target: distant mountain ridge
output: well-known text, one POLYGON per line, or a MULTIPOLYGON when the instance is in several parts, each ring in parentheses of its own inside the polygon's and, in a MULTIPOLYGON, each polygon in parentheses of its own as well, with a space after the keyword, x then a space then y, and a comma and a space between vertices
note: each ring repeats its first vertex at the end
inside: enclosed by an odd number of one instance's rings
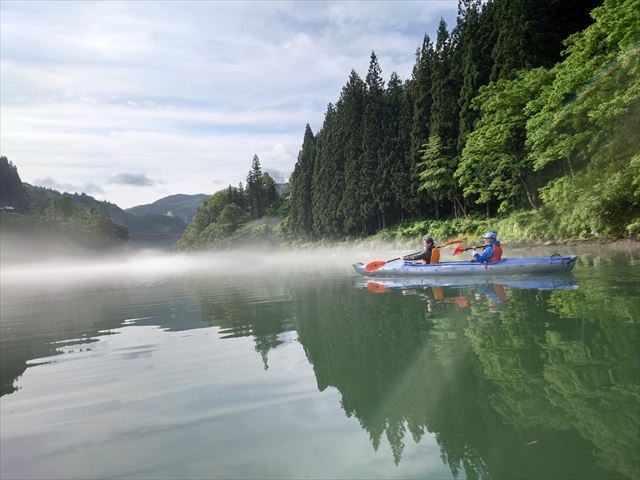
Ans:
MULTIPOLYGON (((180 218, 154 214, 149 214, 137 215, 124 210, 115 204, 105 201, 100 201, 89 195, 75 193, 70 195, 73 202, 90 208, 94 207, 105 211, 111 220, 115 222, 126 226, 130 234, 150 234, 173 233, 182 233, 186 227, 186 223, 180 218)), ((64 195, 53 189, 31 185, 27 183, 23 183, 24 187, 31 202, 32 208, 36 210, 44 210, 52 199, 64 195)))
POLYGON ((153 214, 180 218, 187 224, 191 221, 198 209, 210 195, 202 194, 175 194, 160 199, 150 204, 136 206, 126 209, 126 212, 137 215, 153 214))

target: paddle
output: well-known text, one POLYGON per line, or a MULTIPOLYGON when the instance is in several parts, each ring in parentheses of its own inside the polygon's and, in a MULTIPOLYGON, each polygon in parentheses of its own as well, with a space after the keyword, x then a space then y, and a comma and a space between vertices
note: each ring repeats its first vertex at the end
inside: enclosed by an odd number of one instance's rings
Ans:
POLYGON ((481 246, 476 246, 465 248, 464 248, 461 246, 456 247, 454 250, 453 254, 454 256, 470 250, 477 249, 485 248, 488 245, 483 245, 481 246))
MULTIPOLYGON (((402 257, 399 257, 385 261, 373 261, 366 265, 365 270, 368 272, 376 270, 383 266, 387 263, 401 259, 402 257)), ((462 243, 462 240, 454 240, 442 245, 434 248, 442 248, 453 244, 457 244, 462 243)), ((415 255, 422 252, 415 252, 408 255, 415 255)))

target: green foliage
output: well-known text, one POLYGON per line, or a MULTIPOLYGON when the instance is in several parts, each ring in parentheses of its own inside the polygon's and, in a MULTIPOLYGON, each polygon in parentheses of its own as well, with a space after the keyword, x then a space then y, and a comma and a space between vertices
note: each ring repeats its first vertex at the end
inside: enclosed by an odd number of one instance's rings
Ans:
POLYGON ((592 12, 596 22, 585 30, 569 38, 566 59, 554 68, 555 78, 552 84, 544 90, 542 108, 529 121, 527 127, 528 135, 527 139, 536 168, 541 168, 552 162, 561 162, 569 172, 590 163, 594 157, 601 156, 603 161, 622 156, 632 156, 639 148, 637 131, 640 127, 640 83, 637 79, 640 72, 640 55, 637 42, 640 35, 640 2, 636 0, 611 0, 592 12))
POLYGON ((501 80, 483 87, 471 105, 480 112, 480 118, 475 129, 468 137, 455 175, 463 189, 465 197, 474 199, 475 203, 483 205, 497 203, 499 212, 506 212, 513 208, 522 206, 522 197, 526 198, 531 209, 536 207, 536 194, 529 184, 533 168, 524 146, 526 133, 525 127, 528 116, 526 106, 539 95, 542 88, 553 80, 553 74, 542 68, 522 72, 513 80, 501 80))
POLYGON ((248 213, 235 204, 232 203, 225 206, 218 217, 217 222, 223 225, 227 225, 234 231, 239 227, 247 222, 250 218, 248 213))
POLYGON ((42 214, 31 214, 1 213, 0 218, 0 229, 3 235, 7 234, 16 235, 33 239, 39 238, 50 243, 66 244, 98 249, 120 245, 128 240, 129 234, 127 227, 112 221, 105 211, 95 208, 84 208, 69 201, 71 196, 67 194, 52 201, 52 205, 42 214))
MULTIPOLYGON (((405 84, 393 73, 385 91, 377 56, 372 53, 365 83, 352 71, 336 105, 329 104, 323 125, 311 144, 308 131, 292 177, 291 217, 286 227, 292 235, 309 239, 340 239, 364 236, 412 217, 445 218, 495 212, 507 213, 524 208, 539 208, 539 189, 560 176, 582 170, 586 164, 568 163, 566 171, 546 167, 534 136, 545 140, 547 120, 535 124, 537 116, 555 115, 565 103, 552 104, 558 79, 564 69, 553 64, 561 59, 562 41, 591 22, 588 12, 602 0, 568 0, 564 2, 542 2, 527 0, 460 0, 456 27, 449 32, 443 20, 439 23, 435 45, 426 34, 418 51, 411 78, 405 84), (491 77, 497 82, 487 86, 491 77)), ((596 13, 596 20, 604 23, 600 28, 624 31, 636 27, 627 2, 622 10, 633 20, 596 13)), ((633 118, 628 108, 638 96, 633 88, 599 114, 605 122, 623 110, 633 118)), ((611 141, 609 150, 633 151, 633 121, 620 130, 617 142, 611 141), (627 138, 627 149, 622 147, 622 138, 627 138)), ((608 49, 594 36, 591 57, 608 49)), ((626 69, 614 89, 633 78, 634 69, 626 69)), ((569 92, 582 88, 584 82, 575 81, 569 92)), ((633 36, 624 35, 628 47, 633 36)), ((560 145, 564 139, 553 132, 560 145)))
POLYGON ((252 218, 259 218, 263 216, 267 205, 265 187, 263 180, 263 175, 258 156, 254 155, 251 168, 247 177, 247 185, 246 192, 249 208, 252 218))
POLYGON ((560 237, 587 238, 593 236, 608 236, 619 237, 625 234, 628 226, 640 215, 640 199, 635 195, 633 182, 639 177, 633 176, 636 171, 631 163, 620 172, 614 165, 607 168, 598 169, 594 166, 574 176, 568 176, 557 179, 540 191, 544 201, 543 214, 553 224, 560 237))
MULTIPOLYGON (((288 212, 289 202, 284 200, 278 195, 275 181, 266 173, 262 173, 258 158, 254 156, 246 190, 241 185, 237 188, 230 186, 217 192, 206 200, 198 210, 176 245, 177 250, 188 250, 214 248, 225 248, 249 241, 257 241, 267 237, 278 242, 281 231, 274 228, 288 212), (257 220, 251 221, 254 215, 261 211, 272 217, 262 216, 257 220)), ((292 233, 289 225, 287 232, 292 233)))
MULTIPOLYGON (((452 195, 457 186, 453 174, 455 166, 455 161, 447 152, 440 137, 436 134, 432 134, 425 149, 420 150, 422 162, 417 165, 421 170, 419 177, 422 183, 419 188, 420 191, 426 191, 433 199, 437 206, 439 202, 445 199, 452 199, 452 195)), ((436 206, 436 218, 438 218, 438 210, 436 206)))
POLYGON ((312 235, 313 215, 312 201, 313 189, 313 179, 316 160, 316 140, 311 129, 307 123, 305 129, 304 140, 293 172, 290 178, 291 192, 291 201, 286 203, 290 205, 290 223, 291 231, 297 236, 308 237, 312 235))

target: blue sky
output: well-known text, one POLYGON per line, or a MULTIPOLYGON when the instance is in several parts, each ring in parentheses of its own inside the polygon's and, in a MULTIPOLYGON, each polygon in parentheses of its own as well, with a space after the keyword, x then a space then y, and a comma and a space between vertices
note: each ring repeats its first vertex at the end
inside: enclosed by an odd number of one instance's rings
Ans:
POLYGON ((455 21, 457 0, 440 1, 380 2, 15 2, 0 2, 0 152, 16 164, 23 181, 70 191, 81 191, 126 207, 150 202, 174 193, 210 193, 245 180, 253 155, 258 154, 263 168, 282 181, 292 172, 307 122, 316 132, 322 123, 327 104, 337 100, 352 68, 365 77, 371 51, 376 50, 385 80, 395 70, 403 80, 408 78, 424 33, 434 38, 438 21, 443 17, 451 29, 455 21))

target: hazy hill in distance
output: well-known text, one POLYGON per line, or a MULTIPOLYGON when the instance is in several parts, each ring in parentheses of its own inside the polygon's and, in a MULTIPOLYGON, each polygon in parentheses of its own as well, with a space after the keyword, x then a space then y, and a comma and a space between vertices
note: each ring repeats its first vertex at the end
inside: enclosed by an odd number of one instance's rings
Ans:
POLYGON ((198 209, 210 195, 202 194, 195 194, 191 195, 183 194, 176 194, 159 199, 151 204, 139 205, 125 210, 128 212, 137 215, 154 214, 181 218, 187 225, 191 221, 198 209))
MULTIPOLYGON (((151 234, 174 233, 182 233, 186 227, 186 223, 181 218, 155 214, 144 214, 138 215, 124 210, 115 204, 104 201, 100 201, 89 195, 75 193, 71 195, 73 202, 88 207, 95 207, 104 210, 108 215, 112 221, 125 225, 128 229, 130 234, 151 234)), ((51 199, 63 195, 55 190, 43 187, 33 186, 27 183, 23 183, 30 198, 33 207, 36 211, 45 209, 51 199)))

